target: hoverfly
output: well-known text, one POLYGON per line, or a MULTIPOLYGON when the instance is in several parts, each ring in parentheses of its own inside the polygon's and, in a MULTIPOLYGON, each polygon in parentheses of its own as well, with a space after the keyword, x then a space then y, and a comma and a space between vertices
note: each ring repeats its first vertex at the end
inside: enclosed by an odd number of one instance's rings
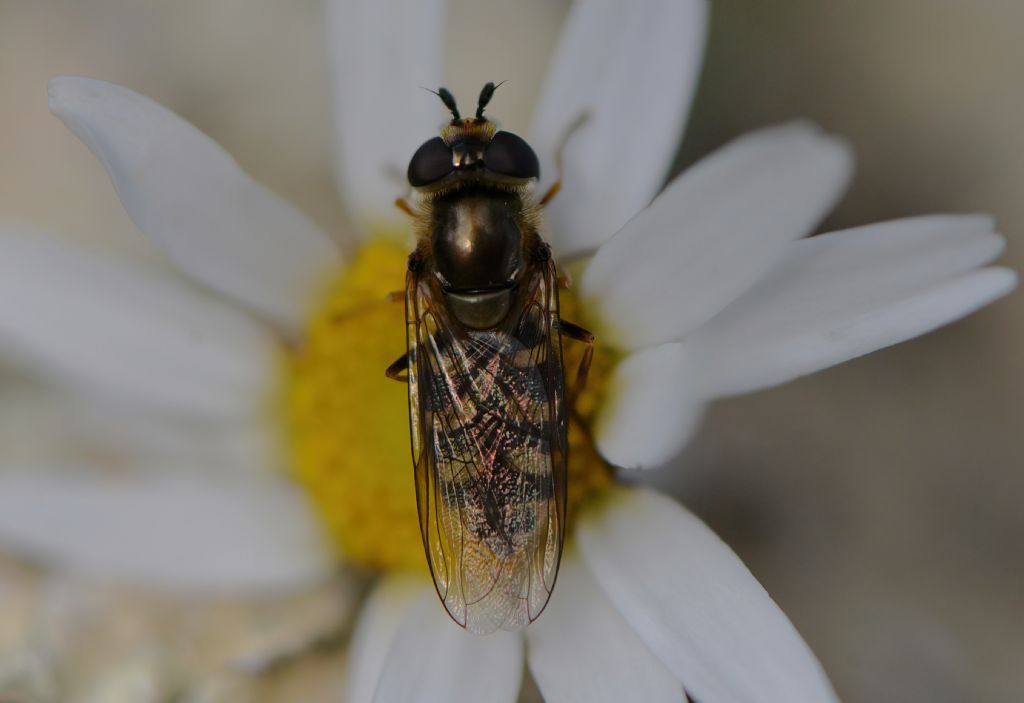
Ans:
POLYGON ((558 190, 557 181, 543 198, 534 198, 540 167, 534 151, 522 137, 500 129, 483 114, 496 88, 490 82, 482 89, 474 117, 461 118, 453 95, 442 87, 437 93, 453 116, 437 136, 425 142, 412 156, 407 173, 416 205, 397 204, 415 217, 416 248, 410 256, 406 282, 407 353, 387 369, 388 377, 408 381, 411 439, 419 519, 425 554, 438 593, 453 621, 476 634, 518 628, 536 619, 548 602, 556 580, 566 527, 567 406, 562 354, 562 334, 588 344, 577 378, 584 379, 593 349, 593 334, 559 318, 559 277, 550 250, 539 234, 542 207, 558 190))

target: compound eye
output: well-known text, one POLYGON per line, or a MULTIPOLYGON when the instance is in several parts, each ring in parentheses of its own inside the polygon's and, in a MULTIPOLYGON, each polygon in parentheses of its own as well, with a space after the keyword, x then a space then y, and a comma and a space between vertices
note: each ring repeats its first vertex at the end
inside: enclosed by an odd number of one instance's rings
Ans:
POLYGON ((441 179, 454 170, 452 154, 451 150, 441 137, 434 137, 420 146, 411 158, 407 172, 407 177, 411 186, 419 187, 431 184, 441 179))
POLYGON ((536 154, 525 140, 510 132, 500 131, 495 133, 485 150, 483 157, 486 168, 491 171, 503 175, 515 178, 539 178, 539 164, 536 154))

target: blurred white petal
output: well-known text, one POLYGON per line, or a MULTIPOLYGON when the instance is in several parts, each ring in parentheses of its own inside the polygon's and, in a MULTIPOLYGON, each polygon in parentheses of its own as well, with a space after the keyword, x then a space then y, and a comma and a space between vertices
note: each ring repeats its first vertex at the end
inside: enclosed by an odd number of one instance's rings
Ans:
POLYGON ((35 463, 61 463, 64 459, 73 460, 78 454, 78 413, 72 410, 67 393, 28 387, 23 388, 11 383, 4 383, 0 396, 0 472, 12 470, 17 466, 35 463), (46 432, 37 431, 45 426, 46 432))
POLYGON ((164 703, 173 693, 173 680, 165 653, 153 642, 128 651, 118 652, 105 661, 100 662, 85 675, 77 676, 68 687, 74 690, 70 698, 71 703, 164 703))
POLYGON ((523 671, 523 639, 519 633, 499 632, 483 637, 471 634, 458 627, 448 616, 435 593, 426 593, 407 613, 400 626, 384 665, 374 699, 375 703, 475 703, 479 701, 499 703, 516 701, 523 671))
POLYGON ((169 656, 172 645, 166 626, 171 620, 169 602, 148 597, 127 589, 106 588, 84 583, 79 580, 56 578, 51 573, 46 580, 40 605, 35 614, 36 624, 35 639, 56 665, 61 689, 59 700, 71 703, 117 703, 162 701, 171 695, 174 685, 169 656))
POLYGON ((558 577, 558 586, 544 614, 526 629, 528 663, 546 703, 619 703, 623 701, 678 702, 682 700, 682 685, 649 650, 601 591, 576 554, 568 554, 563 558, 558 577))
POLYGON ((181 418, 139 412, 120 404, 104 404, 102 412, 98 412, 87 397, 64 400, 75 416, 71 418, 71 439, 80 450, 79 457, 99 454, 112 460, 119 466, 130 466, 144 470, 149 462, 158 471, 171 464, 181 471, 215 471, 221 474, 275 473, 281 470, 281 443, 280 428, 269 414, 238 420, 211 421, 200 418, 181 418))
POLYGON ((58 77, 50 82, 50 109, 90 148, 107 170, 124 207, 136 226, 160 247, 189 275, 212 289, 232 297, 293 333, 305 319, 311 299, 328 274, 341 265, 338 252, 327 236, 307 218, 247 176, 221 147, 186 121, 149 99, 121 86, 88 78, 58 77))
POLYGON ((1004 238, 993 233, 991 219, 974 216, 932 216, 890 222, 824 235, 791 244, 782 263, 688 340, 702 370, 699 380, 705 398, 747 392, 780 383, 917 336, 964 316, 1009 292, 1016 283, 1015 273, 1000 269, 971 270, 992 260, 1003 250, 1004 238))
POLYGON ((547 209, 552 244, 560 255, 593 249, 614 234, 627 220, 648 204, 664 183, 681 138, 700 67, 707 25, 707 3, 703 0, 657 0, 638 6, 607 0, 576 1, 570 11, 542 92, 530 135, 542 163, 542 175, 548 183, 556 177, 553 158, 568 128, 585 113, 587 122, 574 132, 565 149, 563 189, 547 209))
POLYGON ((443 80, 444 0, 398 0, 394 2, 376 2, 372 0, 328 0, 326 14, 329 57, 333 86, 337 176, 345 205, 356 217, 364 235, 372 228, 386 227, 401 234, 408 230, 408 219, 392 203, 409 190, 405 175, 409 159, 420 144, 435 135, 447 116, 440 99, 420 88, 436 90, 443 80))
POLYGON ((103 581, 125 581, 164 590, 192 593, 275 593, 308 586, 325 576, 330 567, 325 546, 305 499, 283 482, 225 481, 183 475, 151 476, 123 479, 82 475, 38 476, 0 475, 0 546, 54 565, 58 568, 103 581))
POLYGON ((270 671, 276 666, 309 652, 322 643, 339 636, 351 622, 358 599, 352 578, 325 579, 318 587, 305 589, 290 595, 246 601, 238 599, 210 604, 205 610, 193 608, 197 622, 189 624, 199 639, 220 642, 222 649, 195 653, 215 668, 227 668, 252 675, 270 671), (198 634, 201 628, 205 637, 198 634))
POLYGON ((132 403, 103 400, 101 412, 97 412, 97 398, 85 393, 68 394, 67 389, 5 388, 0 394, 0 472, 24 470, 30 466, 79 464, 102 467, 165 470, 168 465, 187 472, 215 470, 219 473, 272 473, 280 470, 280 438, 276 418, 261 414, 254 417, 212 419, 196 416, 180 416, 142 411, 132 403))
POLYGON ((618 364, 608 382, 609 389, 595 425, 597 447, 603 456, 614 465, 630 468, 650 468, 664 464, 682 449, 696 428, 703 411, 703 398, 697 396, 698 381, 696 377, 701 371, 693 365, 686 344, 670 343, 635 352, 618 364))
POLYGON ((39 617, 44 598, 43 578, 38 572, 6 556, 0 556, 0 692, 14 701, 56 701, 58 697, 57 676, 55 669, 56 659, 52 651, 41 642, 39 617))
POLYGON ((809 702, 836 701, 835 695, 818 662, 789 621, 732 551, 697 518, 668 498, 647 490, 616 489, 611 497, 582 517, 577 535, 583 559, 607 595, 641 638, 700 703, 809 702))
POLYGON ((87 390, 120 397, 151 407, 207 418, 248 417, 266 402, 277 367, 274 341, 264 328, 237 310, 169 276, 76 248, 41 235, 24 236, 0 225, 0 349, 29 364, 87 390))
POLYGON ((347 668, 344 700, 348 703, 371 703, 385 662, 399 627, 413 602, 426 593, 433 594, 433 588, 426 579, 400 574, 384 576, 376 586, 363 606, 349 646, 349 655, 347 668))
POLYGON ((29 703, 54 701, 58 700, 58 685, 53 669, 53 662, 33 647, 25 646, 0 650, 0 692, 14 703, 25 701, 29 703))
POLYGON ((852 171, 852 159, 845 143, 822 134, 815 126, 800 122, 758 131, 741 138, 710 155, 677 178, 655 201, 600 248, 587 267, 581 282, 581 294, 600 312, 602 339, 628 350, 678 340, 714 315, 751 286, 780 259, 788 242, 806 235, 829 210, 844 189, 852 171))

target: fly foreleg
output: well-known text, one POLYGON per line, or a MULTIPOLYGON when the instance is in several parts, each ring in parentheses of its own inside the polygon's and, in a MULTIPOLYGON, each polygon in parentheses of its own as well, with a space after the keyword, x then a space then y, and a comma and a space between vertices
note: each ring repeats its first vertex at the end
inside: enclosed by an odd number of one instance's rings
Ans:
POLYGON ((413 206, 409 203, 407 199, 403 197, 395 198, 394 204, 397 208, 412 218, 416 218, 417 214, 413 206))

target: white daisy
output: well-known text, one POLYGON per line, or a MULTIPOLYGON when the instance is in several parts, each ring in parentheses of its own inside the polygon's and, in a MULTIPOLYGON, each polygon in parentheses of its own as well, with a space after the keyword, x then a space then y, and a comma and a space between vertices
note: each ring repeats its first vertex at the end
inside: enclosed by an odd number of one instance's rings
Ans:
POLYGON ((663 464, 683 447, 708 400, 770 386, 929 331, 1003 295, 1016 284, 1012 271, 983 267, 1004 245, 986 216, 917 217, 803 240, 839 197, 852 170, 844 143, 800 122, 740 137, 681 175, 661 192, 695 85, 707 17, 701 0, 662 1, 639 10, 606 2, 578 2, 572 9, 527 138, 548 163, 568 124, 589 115, 566 149, 564 190, 548 210, 548 237, 560 257, 579 259, 578 292, 566 294, 565 308, 597 332, 601 351, 580 411, 591 420, 597 451, 582 434, 571 437, 570 472, 578 516, 549 611, 523 632, 473 638, 451 623, 423 575, 407 573, 422 566, 408 451, 404 388, 384 380, 383 370, 404 348, 403 312, 383 297, 403 284, 404 224, 390 205, 403 186, 392 177, 441 119, 440 106, 416 87, 440 85, 443 18, 439 0, 387 6, 366 1, 330 5, 341 189, 355 215, 346 259, 325 232, 244 174, 225 152, 183 120, 129 89, 86 78, 57 78, 50 84, 51 108, 102 161, 132 221, 198 286, 4 227, 0 235, 0 343, 5 352, 65 384, 93 408, 92 427, 134 438, 151 460, 127 478, 7 472, 0 475, 0 544, 65 570, 188 593, 279 594, 324 582, 339 562, 385 572, 363 609, 350 646, 348 700, 515 700, 525 660, 547 700, 680 700, 683 689, 700 702, 834 700, 831 685, 793 627, 735 555, 686 509, 648 489, 611 486, 602 459, 629 469, 663 464))

